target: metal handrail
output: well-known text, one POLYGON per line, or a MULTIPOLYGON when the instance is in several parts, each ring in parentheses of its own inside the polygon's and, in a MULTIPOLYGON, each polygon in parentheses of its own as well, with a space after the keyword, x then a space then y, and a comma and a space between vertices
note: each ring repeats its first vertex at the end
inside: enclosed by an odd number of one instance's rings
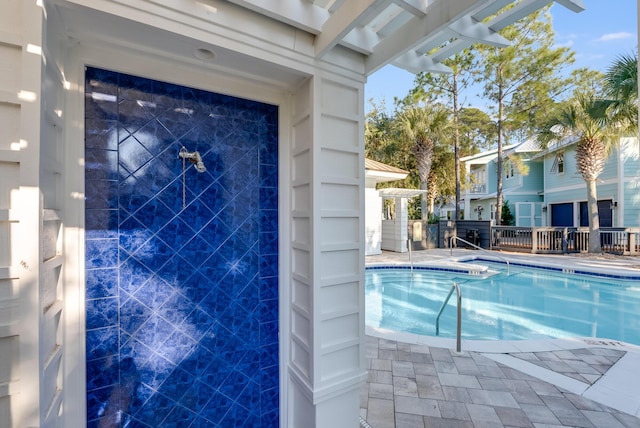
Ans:
POLYGON ((489 251, 457 236, 452 236, 450 239, 450 255, 453 256, 453 239, 460 241, 477 249, 487 253, 492 257, 494 257, 505 262, 507 266, 507 275, 511 274, 510 273, 510 266, 509 262, 506 258, 496 255, 489 251))
POLYGON ((440 309, 436 318, 436 336, 440 335, 439 334, 439 325, 440 317, 450 298, 455 289, 457 296, 457 320, 456 343, 456 352, 461 352, 461 291, 458 283, 454 282, 453 286, 451 288, 440 309))
POLYGON ((410 271, 412 275, 413 273, 413 269, 414 265, 413 264, 412 247, 411 238, 408 238, 407 240, 407 244, 409 256, 410 266, 410 271))

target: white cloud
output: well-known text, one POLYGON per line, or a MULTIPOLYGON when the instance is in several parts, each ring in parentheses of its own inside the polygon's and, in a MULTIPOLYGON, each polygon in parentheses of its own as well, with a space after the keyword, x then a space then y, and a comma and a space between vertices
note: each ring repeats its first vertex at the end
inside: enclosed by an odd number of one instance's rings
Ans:
POLYGON ((629 38, 633 37, 633 34, 628 32, 618 32, 616 33, 608 33, 603 35, 597 39, 595 40, 598 41, 604 42, 609 41, 623 39, 629 38))

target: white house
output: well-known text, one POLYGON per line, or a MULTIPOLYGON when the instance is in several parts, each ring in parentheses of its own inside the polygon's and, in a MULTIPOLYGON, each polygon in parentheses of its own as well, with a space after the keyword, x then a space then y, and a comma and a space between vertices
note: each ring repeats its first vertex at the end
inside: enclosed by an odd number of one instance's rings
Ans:
MULTIPOLYGON (((501 8, 516 2, 497 0, 334 0, 5 0, 0 3, 0 421, 2 427, 69 427, 128 424, 139 426, 265 426, 353 428, 359 423, 359 389, 366 376, 364 352, 364 257, 365 251, 364 86, 368 76, 389 63, 412 71, 447 71, 439 62, 477 41, 501 46, 507 42, 494 32, 549 1, 526 1, 494 17, 501 8)), ((580 0, 560 0, 561 4, 579 12, 580 0)))

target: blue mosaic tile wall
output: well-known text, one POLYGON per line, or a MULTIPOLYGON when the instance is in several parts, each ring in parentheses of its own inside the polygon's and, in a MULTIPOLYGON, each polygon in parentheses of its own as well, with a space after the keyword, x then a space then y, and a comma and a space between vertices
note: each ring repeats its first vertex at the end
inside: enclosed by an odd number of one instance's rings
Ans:
POLYGON ((277 107, 241 99, 94 68, 86 68, 85 161, 87 427, 278 427, 279 385, 278 348, 277 107), (201 154, 208 171, 200 174, 188 160, 184 165, 178 154, 182 147, 201 154))

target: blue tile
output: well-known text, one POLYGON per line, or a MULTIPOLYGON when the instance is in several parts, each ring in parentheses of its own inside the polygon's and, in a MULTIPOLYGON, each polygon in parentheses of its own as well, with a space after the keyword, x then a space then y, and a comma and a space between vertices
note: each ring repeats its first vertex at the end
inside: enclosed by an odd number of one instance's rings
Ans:
POLYGON ((190 202, 186 209, 181 214, 181 219, 186 222, 188 222, 191 228, 196 231, 200 230, 214 218, 214 214, 201 200, 197 199, 190 202))
POLYGON ((178 327, 182 332, 198 342, 204 335, 215 324, 215 320, 200 308, 196 307, 191 313, 185 317, 183 321, 178 327))
POLYGON ((117 326, 111 326, 111 327, 89 330, 87 330, 86 337, 86 355, 87 361, 103 358, 116 356, 119 351, 119 338, 118 334, 119 330, 117 326))
POLYGON ((133 295, 139 301, 152 310, 157 311, 176 291, 173 287, 156 275, 154 275, 139 288, 135 292, 133 295))
POLYGON ((123 330, 132 335, 138 330, 143 323, 153 315, 152 311, 136 299, 134 298, 128 298, 122 305, 120 309, 120 325, 123 330))
POLYGON ((260 278, 259 283, 259 288, 260 292, 259 297, 260 301, 274 299, 278 299, 278 278, 274 276, 270 277, 260 278))
POLYGON ((134 136, 130 136, 119 144, 119 150, 120 154, 119 159, 119 164, 123 166, 128 172, 133 173, 139 169, 152 159, 153 155, 148 151, 144 145, 137 140, 134 136))
POLYGON ((118 319, 118 298, 114 297, 107 297, 109 298, 91 299, 86 301, 86 328, 89 330, 117 325, 118 319))
POLYGON ((107 358, 95 359, 87 361, 86 366, 87 390, 94 390, 104 386, 116 385, 118 383, 119 377, 117 360, 109 357, 107 358))
POLYGON ((86 91, 89 92, 100 89, 101 93, 113 94, 113 95, 117 94, 117 88, 120 73, 108 70, 91 67, 86 67, 85 70, 86 91))
POLYGON ((87 148, 85 151, 85 179, 90 180, 118 180, 118 152, 113 150, 93 149, 87 148))
POLYGON ((160 309, 159 312, 163 317, 175 326, 180 326, 186 317, 193 311, 195 307, 194 303, 181 294, 179 293, 175 293, 170 297, 160 309))
POLYGON ((88 390, 86 398, 87 412, 87 420, 98 420, 104 415, 110 399, 113 389, 111 386, 107 386, 98 389, 88 390))
MULTIPOLYGON (((192 265, 188 263, 186 259, 175 253, 174 256, 169 259, 165 265, 157 271, 157 274, 165 281, 176 289, 186 295, 189 295, 184 290, 185 286, 188 290, 188 288, 192 286, 188 284, 193 276, 199 274, 192 265)), ((194 277, 193 281, 197 281, 198 277, 194 277)))
POLYGON ((152 231, 149 230, 134 217, 129 217, 121 223, 119 227, 119 243, 120 247, 126 248, 129 253, 133 253, 145 244, 153 235, 152 231))
POLYGON ((118 272, 116 268, 108 268, 106 269, 90 269, 86 271, 86 299, 94 299, 106 297, 118 297, 118 289, 117 276, 118 272))
POLYGON ((189 372, 197 379, 202 379, 207 369, 215 360, 215 356, 204 347, 197 344, 189 355, 187 355, 180 365, 182 369, 189 372))
POLYGON ((250 380, 244 389, 238 396, 236 400, 237 404, 241 406, 250 411, 250 413, 254 415, 260 413, 260 400, 255 398, 260 396, 260 392, 261 388, 258 384, 250 380))
POLYGON ((157 200, 152 200, 147 203, 135 211, 134 215, 137 220, 148 229, 154 233, 159 231, 169 223, 172 221, 175 215, 166 205, 157 200))
MULTIPOLYGON (((279 392, 278 388, 270 388, 268 389, 263 389, 260 396, 261 406, 261 410, 263 415, 270 415, 269 420, 274 419, 277 423, 279 414, 279 392)), ((269 424, 270 425, 261 425, 264 426, 278 426, 269 424)))
POLYGON ((278 236, 277 232, 270 231, 268 232, 260 232, 260 254, 265 255, 278 254, 278 236))
POLYGON ((88 209, 116 209, 118 206, 118 183, 116 180, 98 179, 87 179, 85 193, 85 207, 88 209))
POLYGON ((172 349, 165 350, 163 347, 164 342, 174 333, 175 327, 162 318, 154 314, 148 317, 148 318, 131 336, 151 349, 161 353, 169 353, 175 351, 172 349))
POLYGON ((199 380, 190 385, 180 400, 180 404, 186 407, 196 413, 200 413, 205 407, 216 391, 199 380))
MULTIPOLYGON (((263 385, 263 389, 271 389, 273 385, 278 385, 277 380, 279 377, 279 365, 272 365, 265 367, 260 367, 260 370, 258 378, 258 382, 263 385)), ((268 408, 268 410, 273 410, 272 408, 268 408)))
POLYGON ((185 408, 181 406, 175 406, 167 416, 162 423, 162 428, 180 428, 189 427, 192 422, 197 418, 196 414, 185 408))
POLYGON ((260 323, 260 343, 267 344, 277 342, 278 334, 278 325, 277 321, 272 321, 270 322, 264 322, 260 323))
POLYGON ((181 293, 195 304, 200 304, 210 291, 217 286, 215 278, 206 277, 197 271, 194 274, 180 284, 177 288, 181 293))
POLYGON ((167 397, 159 393, 154 393, 143 406, 134 416, 141 421, 155 427, 158 427, 162 425, 162 421, 168 416, 175 406, 175 402, 167 397))
POLYGON ((255 415, 251 414, 248 410, 241 406, 236 404, 230 407, 228 412, 225 415, 221 423, 222 426, 231 427, 255 427, 257 422, 255 419, 255 415))
POLYGON ((190 264, 196 268, 200 267, 204 262, 211 254, 212 250, 207 241, 206 241, 197 235, 182 247, 180 254, 188 260, 190 264))
POLYGON ((263 232, 274 231, 278 232, 278 223, 277 210, 273 210, 259 209, 259 217, 260 231, 263 232))
POLYGON ((277 297, 272 299, 264 299, 260 300, 259 308, 260 314, 260 322, 276 322, 277 324, 279 313, 278 301, 277 297))
POLYGON ((224 383, 225 379, 229 376, 233 369, 233 366, 220 357, 215 356, 204 371, 200 378, 203 382, 211 388, 216 390, 224 383))
POLYGON ((179 214, 184 209, 183 202, 183 191, 184 195, 185 204, 193 200, 194 196, 192 189, 185 185, 184 188, 181 177, 179 175, 178 177, 169 182, 158 194, 157 199, 165 205, 175 214, 179 214))
POLYGON ((87 321, 96 328, 87 332, 87 354, 96 392, 91 398, 87 420, 97 426, 100 406, 108 392, 96 384, 109 381, 109 370, 98 373, 107 360, 120 358, 119 380, 125 392, 118 404, 128 427, 179 426, 267 426, 278 419, 278 409, 267 409, 261 404, 266 390, 278 398, 277 283, 278 215, 277 211, 278 107, 132 76, 91 69, 87 74, 86 122, 88 201, 86 215, 87 239, 87 298, 87 321), (181 146, 200 151, 208 170, 203 175, 190 168, 182 176, 182 164, 177 154, 181 146), (90 96, 92 92, 118 96, 118 103, 90 96), (187 209, 182 208, 182 182, 185 178, 187 209), (108 189, 94 179, 119 181, 108 189), (114 154, 105 151, 119 149, 119 163, 116 167, 114 154))
POLYGON ((234 402, 223 394, 215 392, 212 396, 207 406, 200 412, 200 416, 208 420, 214 426, 227 427, 231 427, 234 425, 227 425, 221 424, 224 417, 230 408, 234 406, 234 402))
POLYGON ((102 99, 101 95, 107 95, 109 94, 104 94, 99 91, 95 91, 88 94, 85 98, 85 118, 90 119, 113 120, 117 119, 117 104, 115 99, 102 99))
POLYGON ((220 319, 225 310, 228 308, 231 303, 231 299, 228 294, 218 288, 214 288, 216 289, 211 290, 208 295, 204 298, 200 304, 203 311, 204 311, 215 320, 216 319, 220 319))
POLYGON ((178 402, 192 385, 195 381, 195 378, 189 373, 177 367, 165 380, 162 384, 159 389, 163 394, 174 401, 178 402))
POLYGON ((267 187, 260 187, 260 209, 266 209, 277 210, 278 206, 278 195, 277 188, 267 187))
POLYGON ((85 237, 87 240, 102 239, 113 239, 118 237, 118 227, 119 213, 117 209, 85 209, 85 237))
POLYGON ((261 277, 277 276, 278 272, 278 254, 272 255, 264 255, 260 256, 260 273, 261 277))
POLYGON ((139 248, 131 255, 141 263, 149 268, 153 272, 157 271, 172 257, 173 253, 169 247, 157 238, 153 237, 139 248))
POLYGON ((260 347, 260 363, 261 367, 277 366, 278 362, 279 354, 279 347, 277 343, 267 345, 260 347))
POLYGON ((120 289, 125 291, 130 294, 134 294, 134 292, 144 284, 153 273, 151 270, 134 258, 130 257, 124 260, 120 266, 119 273, 119 283, 120 289))
POLYGON ((249 378, 259 382, 260 380, 261 367, 260 366, 260 354, 258 348, 254 349, 250 349, 243 357, 238 363, 235 368, 238 371, 242 373, 249 378))
MULTIPOLYGON (((138 369, 139 377, 140 381, 152 389, 157 390, 160 386, 171 374, 176 368, 176 365, 170 362, 158 353, 154 353, 150 358, 142 363, 138 369)), ((148 400, 143 407, 143 408, 148 405, 148 400)), ((144 418, 140 418, 145 422, 148 420, 144 418)))

